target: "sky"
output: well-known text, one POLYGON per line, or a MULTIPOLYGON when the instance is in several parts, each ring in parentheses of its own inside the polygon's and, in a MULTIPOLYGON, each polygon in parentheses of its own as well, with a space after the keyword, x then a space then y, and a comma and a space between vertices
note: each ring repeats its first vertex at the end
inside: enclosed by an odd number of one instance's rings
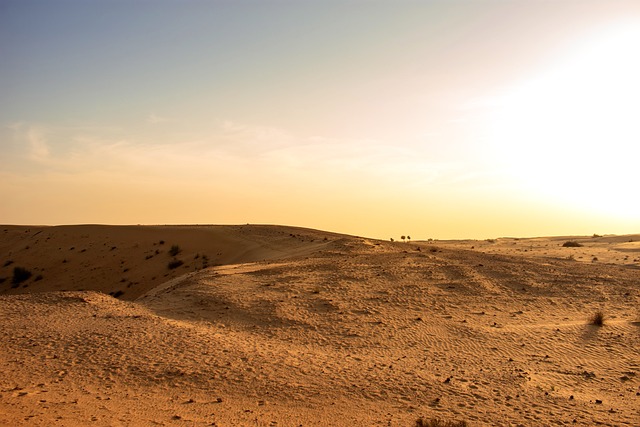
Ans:
POLYGON ((407 1, 344 0, 174 1, 0 0, 0 224, 272 224, 293 225, 385 239, 410 234, 412 240, 640 233, 640 78, 640 1, 487 0, 407 1))

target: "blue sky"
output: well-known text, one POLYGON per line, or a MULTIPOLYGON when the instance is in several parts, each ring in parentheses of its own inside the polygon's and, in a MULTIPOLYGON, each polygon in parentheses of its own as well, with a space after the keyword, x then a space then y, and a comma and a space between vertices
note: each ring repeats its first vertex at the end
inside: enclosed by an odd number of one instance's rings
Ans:
POLYGON ((629 198, 638 182, 633 172, 640 132, 634 123, 640 94, 634 73, 640 69, 632 49, 640 43, 640 4, 629 1, 433 1, 429 2, 335 1, 103 1, 1 1, 0 13, 0 196, 8 202, 0 208, 0 223, 275 223, 307 226, 376 237, 410 233, 415 237, 478 237, 578 233, 637 232, 640 225, 640 205, 629 198))

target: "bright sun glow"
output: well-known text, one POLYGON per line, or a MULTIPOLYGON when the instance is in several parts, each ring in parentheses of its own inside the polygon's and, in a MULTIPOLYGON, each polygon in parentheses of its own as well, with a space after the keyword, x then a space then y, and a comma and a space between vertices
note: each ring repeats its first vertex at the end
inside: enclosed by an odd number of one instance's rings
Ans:
POLYGON ((499 154, 513 176, 542 197, 551 196, 572 206, 626 218, 640 218, 640 199, 635 194, 639 181, 637 169, 640 156, 640 57, 637 50, 640 45, 640 27, 636 25, 630 28, 602 33, 586 44, 569 58, 511 90, 501 100, 499 110, 492 124, 493 139, 499 154))

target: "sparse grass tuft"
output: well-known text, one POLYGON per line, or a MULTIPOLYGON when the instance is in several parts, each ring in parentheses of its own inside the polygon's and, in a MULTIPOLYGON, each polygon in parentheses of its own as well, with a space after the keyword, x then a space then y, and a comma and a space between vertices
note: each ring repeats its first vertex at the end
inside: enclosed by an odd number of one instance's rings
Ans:
POLYGON ((467 421, 448 421, 442 420, 438 418, 434 418, 430 420, 426 420, 421 417, 416 422, 415 427, 468 427, 467 421))
POLYGON ((605 317, 603 311, 599 311, 592 315, 590 319, 590 324, 597 326, 604 326, 604 321, 605 317))

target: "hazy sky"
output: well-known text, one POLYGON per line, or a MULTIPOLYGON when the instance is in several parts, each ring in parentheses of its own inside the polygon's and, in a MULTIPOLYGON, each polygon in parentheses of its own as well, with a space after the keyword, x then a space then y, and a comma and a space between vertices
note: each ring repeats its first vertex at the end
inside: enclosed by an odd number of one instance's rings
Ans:
POLYGON ((39 224, 104 223, 123 224, 206 223, 267 223, 296 225, 381 238, 410 234, 414 239, 640 232, 640 1, 462 1, 267 1, 64 1, 0 0, 0 223, 39 224))

